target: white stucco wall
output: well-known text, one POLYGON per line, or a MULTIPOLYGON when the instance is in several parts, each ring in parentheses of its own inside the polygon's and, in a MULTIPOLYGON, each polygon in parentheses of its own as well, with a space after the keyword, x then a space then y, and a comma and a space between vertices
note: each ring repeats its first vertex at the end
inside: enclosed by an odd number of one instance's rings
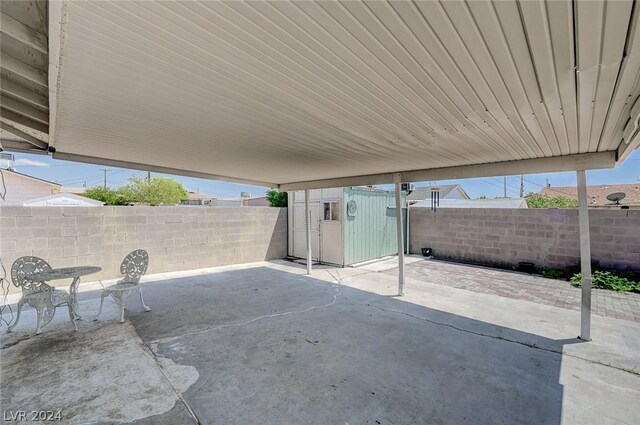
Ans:
POLYGON ((6 170, 3 170, 4 183, 6 187, 6 191, 5 200, 0 199, 0 205, 20 205, 25 201, 32 199, 45 197, 59 192, 59 186, 16 174, 6 170))

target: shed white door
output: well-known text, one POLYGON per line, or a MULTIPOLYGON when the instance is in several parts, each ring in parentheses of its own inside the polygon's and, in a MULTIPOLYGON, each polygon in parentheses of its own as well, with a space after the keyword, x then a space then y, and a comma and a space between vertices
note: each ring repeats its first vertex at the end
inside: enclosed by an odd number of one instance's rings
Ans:
POLYGON ((320 261, 338 265, 343 265, 343 250, 342 229, 341 202, 337 200, 328 200, 322 202, 322 217, 320 230, 321 242, 321 252, 320 261))
MULTIPOLYGON (((306 232, 305 209, 304 203, 294 203, 293 238, 293 256, 301 258, 306 258, 306 232)), ((319 223, 320 219, 320 202, 316 201, 310 201, 311 219, 311 233, 312 259, 318 260, 320 251, 319 223)))

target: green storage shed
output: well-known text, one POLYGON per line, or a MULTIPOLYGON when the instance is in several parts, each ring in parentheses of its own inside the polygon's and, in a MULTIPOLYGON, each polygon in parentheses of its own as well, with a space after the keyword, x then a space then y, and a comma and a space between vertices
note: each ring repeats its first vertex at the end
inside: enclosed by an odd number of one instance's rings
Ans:
MULTIPOLYGON (((312 258, 316 261, 343 266, 352 265, 397 254, 395 191, 372 187, 349 187, 345 188, 310 190, 312 258)), ((305 202, 303 191, 289 193, 289 256, 296 258, 306 258, 306 236, 304 206, 305 202)), ((405 238, 407 242, 406 192, 402 196, 405 238)))

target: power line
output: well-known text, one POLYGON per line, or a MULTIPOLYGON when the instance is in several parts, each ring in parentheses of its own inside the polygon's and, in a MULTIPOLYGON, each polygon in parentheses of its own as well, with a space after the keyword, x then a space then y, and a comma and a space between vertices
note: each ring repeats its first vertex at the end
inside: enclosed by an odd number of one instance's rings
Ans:
MULTIPOLYGON (((507 183, 507 186, 512 189, 516 191, 520 189, 519 188, 510 184, 511 183, 507 183)), ((498 179, 500 178, 494 177, 493 179, 501 183, 498 184, 500 185, 498 186, 503 187, 503 182, 498 179)))
POLYGON ((543 188, 547 188, 549 190, 559 194, 566 197, 568 195, 572 195, 569 193, 563 192, 555 189, 550 186, 541 185, 541 184, 525 179, 527 182, 532 184, 543 188))
POLYGON ((482 179, 479 180, 485 183, 492 185, 499 188, 503 188, 503 185, 501 184, 495 183, 491 181, 482 179))
MULTIPOLYGON (((89 181, 103 179, 102 175, 95 176, 97 175, 92 175, 90 176, 81 177, 70 179, 69 179, 58 181, 58 183, 71 183, 76 182, 89 181)), ((120 174, 124 172, 130 171, 131 170, 124 169, 122 170, 116 171, 111 173, 112 177, 118 174, 120 174)))
POLYGON ((98 180, 102 179, 102 176, 88 176, 86 177, 78 178, 60 181, 56 182, 62 184, 75 183, 84 182, 98 180))
MULTIPOLYGON (((483 179, 477 179, 483 182, 494 186, 499 188, 504 189, 504 187, 503 182, 498 179, 500 178, 495 178, 495 177, 491 179, 493 179, 501 183, 495 183, 491 181, 483 179)), ((516 191, 516 194, 518 189, 515 187, 507 183, 507 187, 508 187, 516 191)))

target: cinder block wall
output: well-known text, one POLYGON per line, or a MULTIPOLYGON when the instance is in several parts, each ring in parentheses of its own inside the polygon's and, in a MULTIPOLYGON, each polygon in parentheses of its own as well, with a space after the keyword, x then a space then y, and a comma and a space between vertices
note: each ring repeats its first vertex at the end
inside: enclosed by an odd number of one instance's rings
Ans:
POLYGON ((287 209, 258 207, 32 207, 0 207, 0 255, 9 276, 12 262, 20 256, 31 255, 42 257, 54 267, 93 265, 102 267, 103 272, 85 278, 91 280, 119 278, 119 266, 124 256, 132 250, 141 248, 147 250, 150 256, 149 273, 165 272, 243 263, 282 258, 287 255, 287 209))
MULTIPOLYGON (((432 247, 435 257, 505 267, 514 267, 521 261, 533 262, 536 266, 560 268, 578 266, 579 260, 578 210, 547 209, 441 209, 434 213, 428 208, 410 208, 410 253, 421 254, 421 247, 432 247)), ((640 271, 640 210, 589 210, 592 259, 604 268, 629 269, 640 271)))

